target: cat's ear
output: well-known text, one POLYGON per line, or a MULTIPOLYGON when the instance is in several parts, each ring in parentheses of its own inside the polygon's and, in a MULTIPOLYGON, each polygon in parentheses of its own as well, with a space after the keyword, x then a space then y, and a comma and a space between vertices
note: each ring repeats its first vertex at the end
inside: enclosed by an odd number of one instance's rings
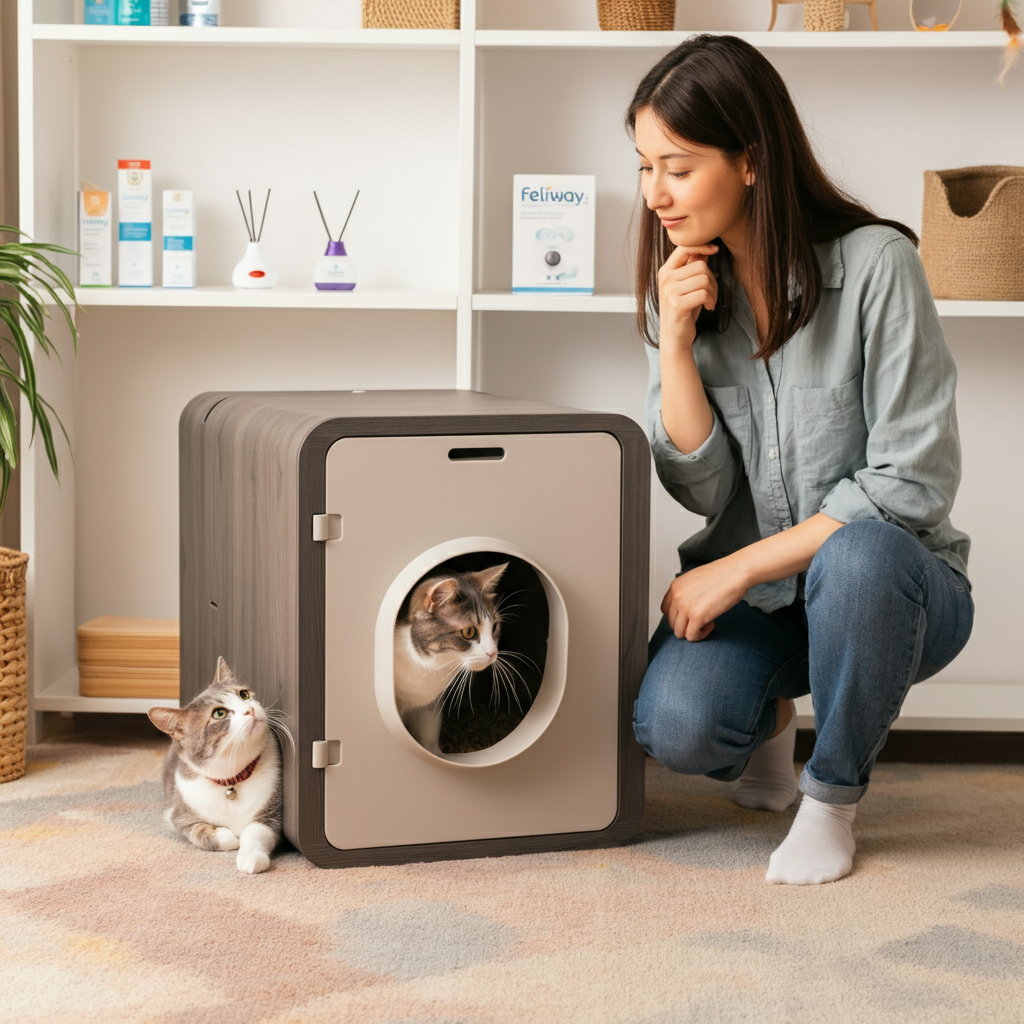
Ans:
POLYGON ((458 592, 458 583, 453 579, 449 578, 435 581, 427 587, 422 604, 427 612, 432 612, 453 600, 458 592))
POLYGON ((224 684, 234 682, 234 677, 232 671, 227 664, 223 657, 218 657, 214 681, 215 684, 224 684))
POLYGON ((184 733, 181 726, 185 711, 180 709, 161 707, 153 707, 148 712, 148 717, 156 727, 176 740, 182 740, 184 733))
POLYGON ((473 574, 478 582, 483 592, 489 595, 493 595, 496 586, 501 576, 508 567, 509 563, 504 564, 485 569, 473 574))

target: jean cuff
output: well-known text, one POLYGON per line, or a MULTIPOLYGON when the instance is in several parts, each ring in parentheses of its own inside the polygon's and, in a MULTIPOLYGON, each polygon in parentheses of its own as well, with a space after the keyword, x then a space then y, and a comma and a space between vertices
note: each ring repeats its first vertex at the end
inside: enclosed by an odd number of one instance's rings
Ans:
POLYGON ((719 781, 726 782, 730 782, 738 780, 741 776, 747 765, 749 758, 736 765, 706 773, 706 777, 719 781))
POLYGON ((868 787, 867 783, 861 786, 850 786, 829 784, 823 783, 813 778, 805 765, 800 778, 799 789, 805 794, 820 802, 841 805, 855 804, 861 799, 868 787))

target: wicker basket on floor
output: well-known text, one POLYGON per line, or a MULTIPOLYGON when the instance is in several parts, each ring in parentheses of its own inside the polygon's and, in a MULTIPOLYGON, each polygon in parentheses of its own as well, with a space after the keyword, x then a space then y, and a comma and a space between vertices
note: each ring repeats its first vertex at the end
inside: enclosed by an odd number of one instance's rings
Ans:
POLYGON ((675 0, 597 0, 598 19, 600 28, 607 31, 670 31, 674 28, 675 0))
POLYGON ((934 298, 999 301, 1024 301, 1024 167, 996 165, 925 172, 923 215, 920 253, 934 298))
POLYGON ((460 25, 460 0, 362 0, 362 28, 407 29, 458 29, 460 25))
POLYGON ((804 0, 804 30, 809 32, 814 31, 843 31, 845 23, 845 6, 843 0, 804 0))
POLYGON ((11 781, 24 774, 28 704, 27 679, 27 647, 25 606, 27 554, 0 547, 0 783, 11 781))

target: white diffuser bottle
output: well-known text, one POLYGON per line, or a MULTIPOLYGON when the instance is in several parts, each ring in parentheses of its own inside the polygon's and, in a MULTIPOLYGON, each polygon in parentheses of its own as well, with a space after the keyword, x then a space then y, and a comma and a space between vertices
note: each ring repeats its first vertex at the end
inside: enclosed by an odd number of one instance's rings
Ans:
POLYGON ((325 255, 317 264, 314 275, 314 285, 319 290, 338 290, 349 291, 355 288, 356 280, 353 262, 347 254, 343 241, 329 241, 325 255))
POLYGON ((256 289, 269 289, 277 286, 278 276, 276 271, 270 264, 260 244, 271 191, 268 189, 263 212, 258 230, 257 231, 251 190, 248 194, 249 210, 248 216, 240 194, 236 189, 236 193, 249 239, 245 252, 232 272, 232 284, 235 288, 256 289))
POLYGON ((276 287, 278 279, 277 273, 267 260, 259 242, 250 241, 241 259, 235 267, 232 274, 232 285, 237 288, 266 289, 276 287))

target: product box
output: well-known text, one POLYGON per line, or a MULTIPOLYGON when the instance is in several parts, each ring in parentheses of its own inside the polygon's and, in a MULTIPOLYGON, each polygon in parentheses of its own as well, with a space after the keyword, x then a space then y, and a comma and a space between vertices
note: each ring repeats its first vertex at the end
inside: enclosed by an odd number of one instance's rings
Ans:
POLYGON ((79 197, 79 226, 78 249, 80 254, 79 267, 79 283, 81 287, 110 287, 112 283, 112 219, 111 193, 83 180, 79 197))
POLYGON ((514 175, 513 275, 512 288, 514 293, 544 292, 592 294, 594 289, 595 217, 595 177, 591 175, 514 175))
POLYGON ((84 24, 111 25, 117 24, 116 11, 116 0, 84 0, 84 24))
POLYGON ((162 282, 163 288, 191 288, 196 286, 196 266, 194 242, 195 230, 195 215, 194 192, 183 190, 163 190, 163 251, 162 282))
POLYGON ((119 160, 118 166, 119 223, 118 282, 120 287, 151 287, 153 283, 152 200, 152 174, 150 160, 119 160))
POLYGON ((169 0, 116 0, 117 14, 116 23, 122 25, 167 26, 169 19, 169 0))

